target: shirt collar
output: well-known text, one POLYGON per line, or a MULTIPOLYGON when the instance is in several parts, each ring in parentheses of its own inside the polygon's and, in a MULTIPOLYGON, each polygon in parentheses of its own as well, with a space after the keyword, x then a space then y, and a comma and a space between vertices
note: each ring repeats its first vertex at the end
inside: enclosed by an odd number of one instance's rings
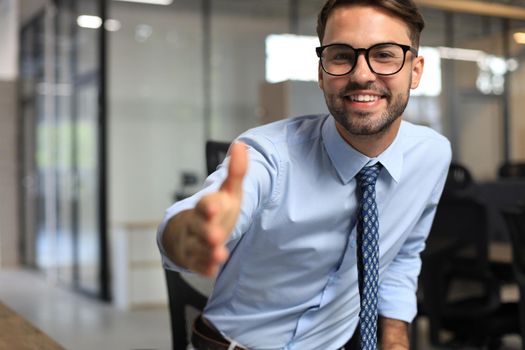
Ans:
POLYGON ((335 119, 330 115, 326 120, 323 126, 322 131, 323 142, 327 152, 342 182, 346 184, 351 181, 360 170, 366 165, 371 165, 377 162, 380 162, 395 182, 399 182, 401 176, 403 161, 403 154, 401 144, 399 141, 399 136, 401 132, 402 126, 391 145, 385 151, 375 158, 371 158, 364 155, 355 149, 345 141, 336 129, 335 119))

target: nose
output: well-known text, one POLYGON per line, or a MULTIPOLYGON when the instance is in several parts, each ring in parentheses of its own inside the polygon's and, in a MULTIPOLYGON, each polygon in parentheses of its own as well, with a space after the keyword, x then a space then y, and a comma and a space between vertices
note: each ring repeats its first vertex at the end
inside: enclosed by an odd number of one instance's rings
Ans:
POLYGON ((371 69, 368 64, 364 53, 360 53, 357 57, 354 68, 351 74, 354 80, 359 82, 363 82, 374 81, 376 77, 375 73, 371 69))

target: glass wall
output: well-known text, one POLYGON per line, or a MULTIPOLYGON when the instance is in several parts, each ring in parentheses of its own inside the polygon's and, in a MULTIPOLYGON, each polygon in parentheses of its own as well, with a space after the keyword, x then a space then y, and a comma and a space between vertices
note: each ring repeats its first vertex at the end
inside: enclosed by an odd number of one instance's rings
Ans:
POLYGON ((211 138, 230 140, 242 132, 261 123, 260 96, 260 85, 265 82, 266 53, 265 48, 267 35, 287 33, 289 29, 288 17, 289 5, 287 1, 277 0, 257 1, 253 0, 243 1, 241 6, 236 0, 216 0, 211 2, 211 91, 211 138))
POLYGON ((90 15, 92 20, 100 17, 102 1, 97 0, 84 1, 56 1, 52 4, 48 3, 33 19, 24 25, 21 36, 21 90, 20 103, 23 151, 22 168, 23 178, 21 195, 23 204, 22 221, 22 254, 25 264, 36 267, 55 281, 103 299, 109 299, 105 244, 105 195, 103 189, 104 154, 105 150, 101 134, 104 127, 103 105, 101 97, 101 36, 103 32, 94 25, 81 22, 81 15, 90 15))
POLYGON ((109 150, 109 172, 110 216, 112 224, 145 223, 157 222, 165 209, 174 199, 176 191, 183 191, 182 177, 185 172, 201 178, 204 173, 204 150, 206 124, 204 118, 204 88, 203 65, 203 24, 201 1, 178 0, 169 6, 160 6, 112 1, 109 8, 109 17, 119 23, 116 30, 108 32, 108 76, 109 150))

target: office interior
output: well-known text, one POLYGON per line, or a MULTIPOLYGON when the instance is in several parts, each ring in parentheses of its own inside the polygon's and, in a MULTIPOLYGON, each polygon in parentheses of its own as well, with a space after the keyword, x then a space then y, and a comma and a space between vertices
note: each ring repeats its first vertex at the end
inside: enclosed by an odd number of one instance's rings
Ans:
MULTIPOLYGON (((295 115, 327 112, 323 97, 317 85, 316 14, 324 0, 165 0, 153 5, 152 1, 98 0, 0 0, 0 167, 0 282, 0 299, 67 348, 87 348, 94 339, 88 334, 67 333, 76 325, 85 325, 86 319, 105 320, 104 327, 92 328, 99 348, 172 348, 166 279, 155 242, 156 229, 166 208, 176 200, 194 192, 206 177, 205 143, 209 140, 229 142, 246 129, 295 115), (68 305, 69 322, 58 322, 53 316, 62 301, 68 305)), ((426 59, 424 81, 413 94, 403 118, 435 129, 451 140, 454 162, 467 168, 474 183, 497 183, 502 164, 525 162, 525 0, 417 0, 426 21, 420 52, 426 59)), ((493 230, 497 254, 509 257, 507 234, 499 227, 493 230)), ((187 281, 204 294, 209 293, 212 282, 189 276, 187 281)), ((420 326, 417 343, 421 349, 433 349, 427 333, 420 326)), ((501 294, 513 301, 521 298, 517 286, 508 284, 501 294)), ((503 345, 510 349, 522 348, 520 335, 507 338, 503 345)), ((524 199, 524 182, 517 181, 513 196, 524 199)))

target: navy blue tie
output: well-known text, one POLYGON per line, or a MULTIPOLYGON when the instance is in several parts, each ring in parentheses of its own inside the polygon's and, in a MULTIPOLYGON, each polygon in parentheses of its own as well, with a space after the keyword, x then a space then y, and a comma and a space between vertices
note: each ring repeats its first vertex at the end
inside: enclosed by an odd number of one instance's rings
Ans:
POLYGON ((359 289, 361 304, 361 308, 359 316, 360 346, 361 350, 377 350, 377 321, 378 317, 377 308, 377 299, 379 268, 379 229, 378 212, 375 197, 375 184, 381 168, 381 164, 377 163, 375 165, 364 167, 356 176, 358 188, 357 189, 359 200, 358 218, 357 225, 357 250, 359 285, 359 289))

